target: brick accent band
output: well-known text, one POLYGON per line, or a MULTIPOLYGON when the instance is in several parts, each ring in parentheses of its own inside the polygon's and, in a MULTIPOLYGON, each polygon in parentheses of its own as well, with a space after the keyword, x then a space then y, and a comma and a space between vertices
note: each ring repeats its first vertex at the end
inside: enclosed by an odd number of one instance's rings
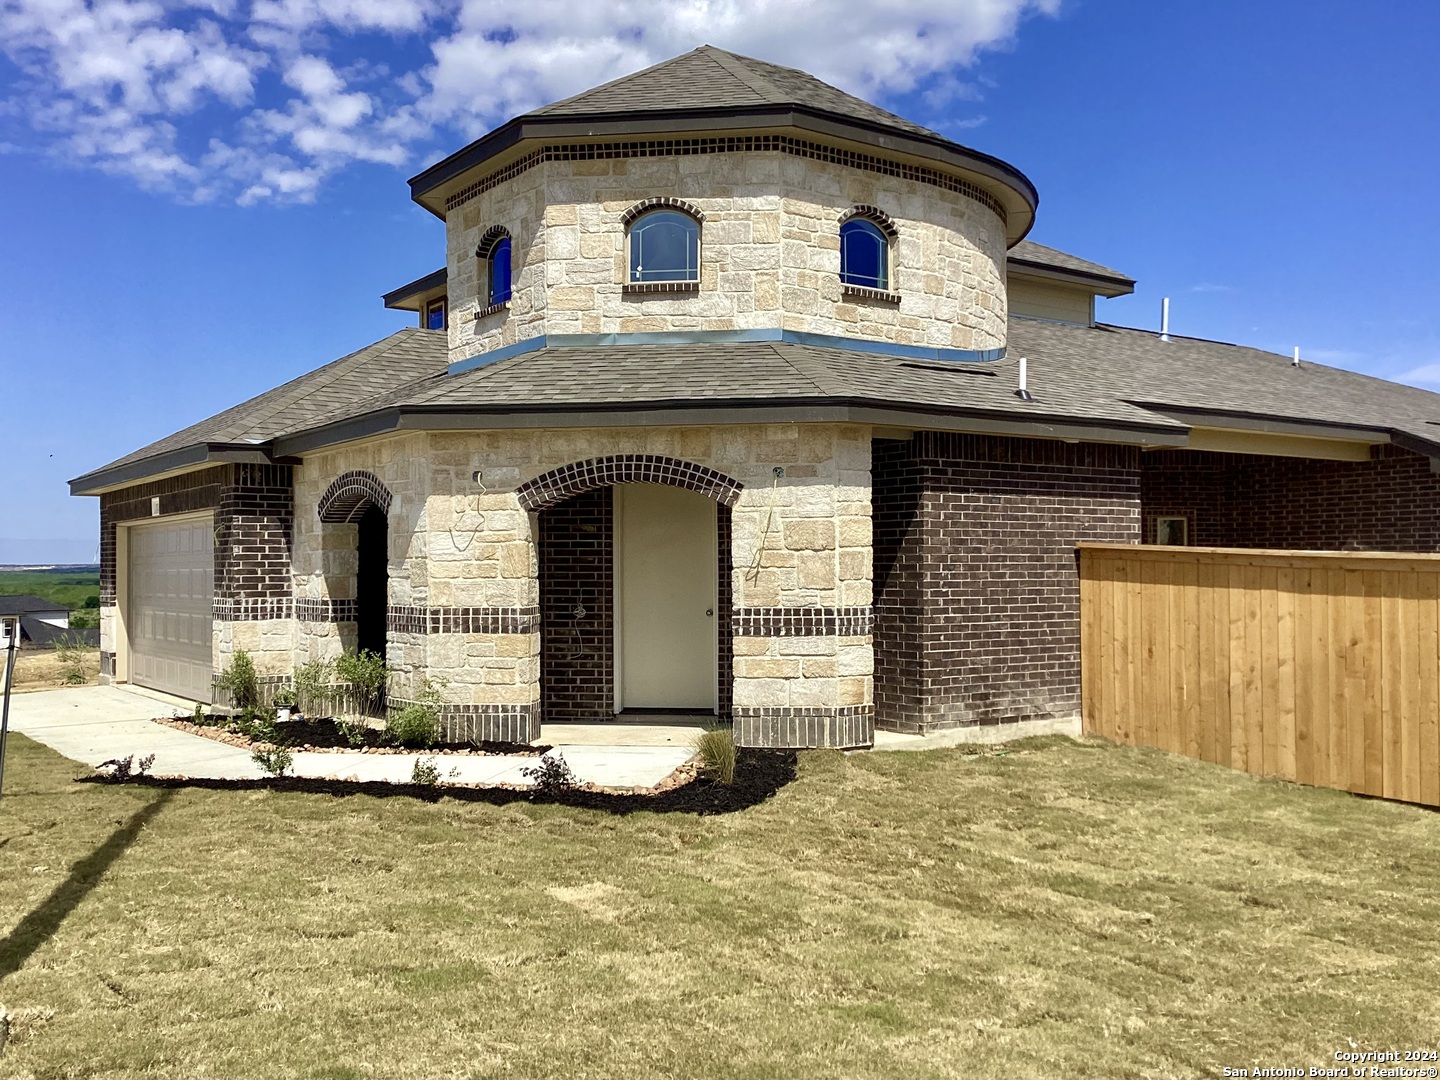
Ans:
POLYGON ((572 463, 549 471, 526 482, 515 491, 522 508, 528 511, 544 510, 574 496, 603 487, 626 483, 649 483, 667 485, 701 493, 724 505, 734 507, 743 487, 738 481, 717 471, 695 463, 657 455, 610 455, 572 463))
POLYGON ((540 628, 540 612, 538 607, 453 607, 410 605, 391 605, 387 612, 387 628, 391 633, 423 634, 475 633, 480 634, 521 634, 538 632, 540 628))
POLYGON ((289 619, 295 614, 295 599, 290 597, 233 598, 217 597, 213 600, 212 617, 218 622, 252 622, 289 619))
POLYGON ((737 746, 763 748, 852 748, 872 745, 874 740, 874 713, 872 705, 830 707, 736 707, 733 711, 733 735, 737 746))
MULTIPOLYGON (((444 704, 440 710, 440 739, 445 742, 477 742, 531 743, 540 737, 540 715, 536 705, 458 704, 444 704)), ((402 708, 410 702, 392 697, 388 704, 393 708, 402 708)))
POLYGON ((627 227, 645 213, 657 209, 675 209, 692 217, 698 222, 703 223, 705 219, 703 212, 696 206, 679 198, 668 196, 660 196, 645 199, 628 208, 622 216, 622 223, 627 227))
POLYGON ((755 607, 735 609, 732 615, 732 631, 735 636, 746 637, 861 636, 872 635, 874 624, 873 608, 867 606, 837 608, 815 607, 755 607))
POLYGON ((378 477, 368 471, 351 471, 342 474, 333 481, 319 501, 318 514, 321 521, 328 523, 343 523, 356 520, 368 505, 374 505, 383 513, 388 513, 392 500, 392 494, 378 477))
POLYGON ((321 623, 353 622, 357 619, 356 599, 322 598, 318 599, 297 597, 294 601, 295 618, 300 622, 321 623))

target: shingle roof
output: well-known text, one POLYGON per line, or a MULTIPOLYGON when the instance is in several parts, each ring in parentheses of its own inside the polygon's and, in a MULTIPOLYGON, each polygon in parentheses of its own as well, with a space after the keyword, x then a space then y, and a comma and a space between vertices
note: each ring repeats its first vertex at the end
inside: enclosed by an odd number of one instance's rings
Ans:
POLYGON ((860 99, 799 70, 740 55, 706 45, 656 65, 535 110, 526 116, 552 118, 749 107, 800 106, 869 124, 887 127, 930 138, 945 138, 939 134, 860 99))
POLYGON ((445 332, 408 328, 140 449, 102 467, 106 470, 200 443, 235 443, 262 442, 288 433, 363 413, 363 402, 423 376, 445 370, 448 358, 445 332))
POLYGON ((1028 265, 1062 271, 1077 272, 1090 276, 1103 278, 1133 286, 1135 280, 1121 272, 1097 263, 1091 262, 1059 250, 1035 243, 1029 240, 1021 240, 1009 250, 1007 257, 1011 264, 1028 265))
POLYGON ((29 594, 8 594, 0 596, 0 615, 25 615, 33 613, 69 612, 67 605, 29 594))
POLYGON ((1308 361, 1295 368, 1288 357, 1242 346, 1180 337, 1162 343, 1153 332, 1111 326, 1077 327, 1016 317, 1010 320, 1008 358, 991 364, 920 360, 786 341, 542 348, 451 376, 446 369, 446 338, 441 332, 407 330, 119 460, 123 464, 203 441, 262 442, 387 410, 409 413, 460 412, 511 414, 718 406, 866 406, 918 413, 987 416, 1010 421, 1183 432, 1187 410, 1399 433, 1440 444, 1440 395, 1308 361), (1026 356, 1033 402, 1015 396, 1017 365, 1026 356))

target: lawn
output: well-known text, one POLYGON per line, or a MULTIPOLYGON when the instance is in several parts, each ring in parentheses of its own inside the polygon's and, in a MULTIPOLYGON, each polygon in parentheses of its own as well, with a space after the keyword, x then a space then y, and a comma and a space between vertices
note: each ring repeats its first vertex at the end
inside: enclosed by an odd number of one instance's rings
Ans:
POLYGON ((72 610, 71 626, 98 627, 99 569, 94 569, 38 571, 0 570, 0 595, 34 595, 60 604, 72 610))
POLYGON ((1048 740, 998 754, 802 754, 798 779, 763 804, 729 815, 611 813, 555 805, 74 784, 81 768, 13 735, 0 836, 0 999, 16 1016, 0 1075, 495 1076, 528 1075, 1022 1076, 1221 1075, 1224 1066, 1333 1066, 1335 1050, 1435 1047, 1440 1014, 1440 813, 1264 780, 1155 751, 1048 740))

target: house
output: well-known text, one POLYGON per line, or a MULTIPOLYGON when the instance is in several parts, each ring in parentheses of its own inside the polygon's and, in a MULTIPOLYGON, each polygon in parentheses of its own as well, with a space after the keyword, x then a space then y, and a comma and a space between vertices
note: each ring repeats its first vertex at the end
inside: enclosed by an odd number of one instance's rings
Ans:
POLYGON ((866 746, 877 727, 907 731, 1037 720, 1074 722, 1079 712, 1079 541, 1440 551, 1440 396, 1244 347, 1103 324, 1095 301, 1133 290, 1124 273, 1028 241, 1038 193, 1019 170, 788 68, 706 47, 514 119, 414 177, 410 196, 446 223, 445 267, 384 296, 419 323, 72 481, 72 492, 101 499, 103 674, 207 700, 214 676, 240 648, 276 683, 301 662, 358 647, 384 651, 402 702, 430 679, 443 686, 449 735, 532 740, 541 723, 688 710, 730 718, 742 746, 866 746))
POLYGON ((16 595, 0 595, 0 654, 9 649, 12 635, 19 631, 18 648, 49 648, 58 642, 71 643, 86 643, 84 631, 69 629, 70 611, 66 606, 37 596, 20 594, 16 595))

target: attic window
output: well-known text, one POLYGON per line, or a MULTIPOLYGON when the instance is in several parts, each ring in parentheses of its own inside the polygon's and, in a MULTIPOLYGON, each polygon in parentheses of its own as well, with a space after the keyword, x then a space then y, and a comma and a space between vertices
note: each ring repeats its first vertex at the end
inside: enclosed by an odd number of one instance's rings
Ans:
POLYGON ((443 330, 447 328, 447 303, 444 297, 427 302, 424 308, 423 319, 424 327, 431 330, 443 330))
POLYGON ((634 220, 628 231, 629 249, 629 283, 636 285, 659 283, 698 283, 700 227, 698 221, 687 213, 672 209, 656 209, 644 213, 634 220))

